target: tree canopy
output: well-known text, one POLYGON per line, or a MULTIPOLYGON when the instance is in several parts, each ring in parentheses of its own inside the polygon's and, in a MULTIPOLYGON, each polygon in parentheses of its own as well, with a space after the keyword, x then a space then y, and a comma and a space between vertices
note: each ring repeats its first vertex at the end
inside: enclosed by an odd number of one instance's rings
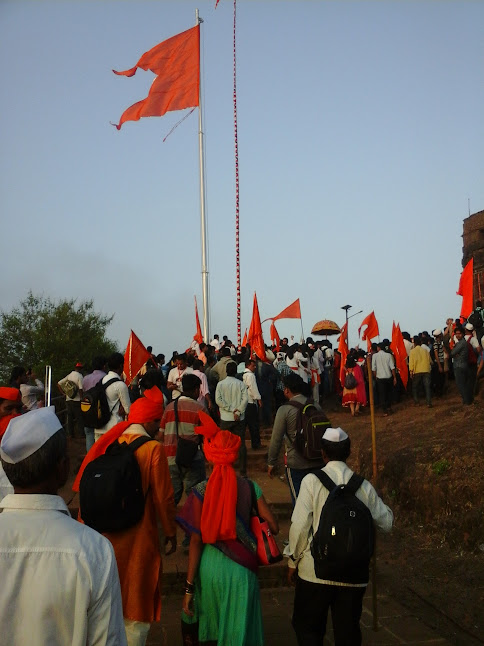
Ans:
POLYGON ((118 349, 116 343, 106 337, 106 330, 115 315, 108 316, 95 312, 93 300, 79 301, 75 299, 62 299, 56 302, 47 297, 29 292, 26 298, 9 312, 0 312, 0 380, 4 385, 8 382, 12 368, 18 365, 33 369, 42 380, 46 365, 52 366, 53 383, 70 372, 78 361, 90 367, 93 356, 110 354, 118 349))

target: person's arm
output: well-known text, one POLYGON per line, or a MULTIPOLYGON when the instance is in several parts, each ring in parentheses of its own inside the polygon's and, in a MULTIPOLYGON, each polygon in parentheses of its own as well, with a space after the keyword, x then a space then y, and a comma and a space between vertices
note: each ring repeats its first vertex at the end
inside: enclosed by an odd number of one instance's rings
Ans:
POLYGON ((190 540, 186 587, 182 607, 184 612, 189 616, 193 616, 194 581, 198 572, 200 560, 203 548, 203 545, 201 537, 197 532, 192 532, 190 540))
POLYGON ((116 382, 116 385, 118 385, 118 393, 120 402, 126 414, 128 414, 131 405, 131 401, 129 395, 129 390, 127 386, 124 382, 116 382))
POLYGON ((266 501, 263 495, 258 498, 257 503, 258 514, 267 522, 272 533, 272 534, 277 535, 279 531, 279 526, 277 518, 273 514, 266 501))
POLYGON ((278 458, 283 442, 287 427, 286 412, 287 412, 282 405, 278 410, 275 418, 271 438, 268 454, 268 475, 272 478, 274 468, 277 463, 278 458))
POLYGON ((250 373, 249 379, 250 387, 249 386, 251 398, 257 401, 259 406, 261 405, 261 397, 260 393, 258 389, 256 378, 254 373, 250 373))
POLYGON ((291 525, 289 533, 289 542, 284 551, 284 555, 289 557, 287 578, 290 585, 294 585, 297 568, 300 558, 307 546, 309 533, 313 520, 313 510, 312 477, 305 477, 302 482, 300 490, 291 519, 291 525))
POLYGON ((390 532, 393 525, 393 512, 381 499, 372 485, 367 481, 364 482, 364 491, 368 499, 363 501, 368 507, 376 526, 383 532, 390 532))

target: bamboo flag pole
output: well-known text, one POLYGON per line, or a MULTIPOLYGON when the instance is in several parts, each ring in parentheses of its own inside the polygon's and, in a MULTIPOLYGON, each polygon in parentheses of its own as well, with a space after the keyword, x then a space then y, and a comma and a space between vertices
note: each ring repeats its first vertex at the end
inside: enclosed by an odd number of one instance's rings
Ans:
MULTIPOLYGON (((366 359, 368 376, 371 419, 372 435, 372 446, 373 484, 376 488, 377 480, 377 466, 376 443, 375 413, 374 406, 373 379, 371 360, 371 356, 368 354, 366 359)), ((373 630, 378 631, 377 594, 377 567, 376 534, 375 532, 375 547, 373 556, 372 577, 372 603, 373 625, 373 630)))

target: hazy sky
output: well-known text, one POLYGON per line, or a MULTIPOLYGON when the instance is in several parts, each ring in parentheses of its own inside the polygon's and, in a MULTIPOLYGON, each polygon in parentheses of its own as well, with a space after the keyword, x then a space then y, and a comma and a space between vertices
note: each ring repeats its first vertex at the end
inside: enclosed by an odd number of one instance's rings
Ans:
MULTIPOLYGON (((262 319, 276 314, 299 296, 305 336, 322 317, 344 323, 343 305, 352 304, 351 313, 364 310, 350 322, 350 344, 357 343, 356 330, 364 315, 375 309, 382 336, 390 336, 393 318, 411 333, 442 326, 446 317, 459 314, 461 298, 456 295, 462 259, 462 219, 484 208, 484 3, 479 1, 277 1, 239 0, 237 7, 237 62, 240 181, 242 332, 249 323, 256 290, 262 319)), ((187 111, 126 123, 119 132, 108 123, 117 122, 125 108, 146 96, 154 75, 141 70, 130 80, 111 73, 134 66, 141 54, 159 42, 194 25, 197 5, 203 18, 202 41, 211 314, 211 331, 236 339, 235 240, 235 184, 232 93, 233 57, 233 2, 228 0, 193 1, 0 1, 0 54, 2 62, 2 117, 0 127, 0 205, 2 217, 0 260, 4 277, 1 307, 8 311, 31 291, 51 297, 93 298, 97 309, 116 316, 108 334, 125 347, 131 328, 157 352, 183 351, 195 333, 193 298, 196 294, 202 315, 197 116, 196 110, 163 144, 163 138, 187 111)), ((302 334, 299 321, 278 322, 280 335, 302 334)), ((268 342, 269 323, 263 328, 268 342)))

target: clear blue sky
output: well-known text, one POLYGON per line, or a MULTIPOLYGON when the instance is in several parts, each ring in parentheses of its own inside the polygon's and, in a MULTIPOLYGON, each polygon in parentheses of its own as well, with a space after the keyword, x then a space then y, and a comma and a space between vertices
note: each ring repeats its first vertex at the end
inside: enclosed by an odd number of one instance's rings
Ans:
MULTIPOLYGON (((382 336, 390 336, 393 318, 411 333, 442 326, 446 317, 459 314, 461 298, 456 296, 462 257, 462 220, 471 212, 484 209, 484 2, 474 1, 420 2, 274 1, 238 0, 237 32, 242 302, 242 331, 250 322, 253 294, 256 289, 262 319, 276 314, 299 296, 305 335, 321 317, 344 322, 343 304, 364 312, 351 320, 350 344, 357 343, 356 330, 364 315, 375 309, 382 336)), ((196 293, 201 310, 197 113, 192 113, 163 144, 163 138, 185 112, 125 124, 120 132, 112 127, 126 107, 146 96, 153 74, 140 71, 131 79, 115 76, 111 70, 131 68, 146 49, 194 24, 197 5, 203 18, 202 36, 211 317, 211 331, 236 339, 235 245, 235 188, 232 93, 232 1, 197 1, 1 1, 0 6, 0 54, 2 62, 2 117, 0 127, 0 206, 3 219, 0 258, 4 279, 1 307, 7 311, 31 291, 53 297, 93 298, 97 309, 116 316, 108 334, 125 347, 131 327, 145 343, 166 354, 186 348, 195 331, 193 297, 196 293)), ((280 335, 301 334, 299 321, 280 321, 280 335)))

